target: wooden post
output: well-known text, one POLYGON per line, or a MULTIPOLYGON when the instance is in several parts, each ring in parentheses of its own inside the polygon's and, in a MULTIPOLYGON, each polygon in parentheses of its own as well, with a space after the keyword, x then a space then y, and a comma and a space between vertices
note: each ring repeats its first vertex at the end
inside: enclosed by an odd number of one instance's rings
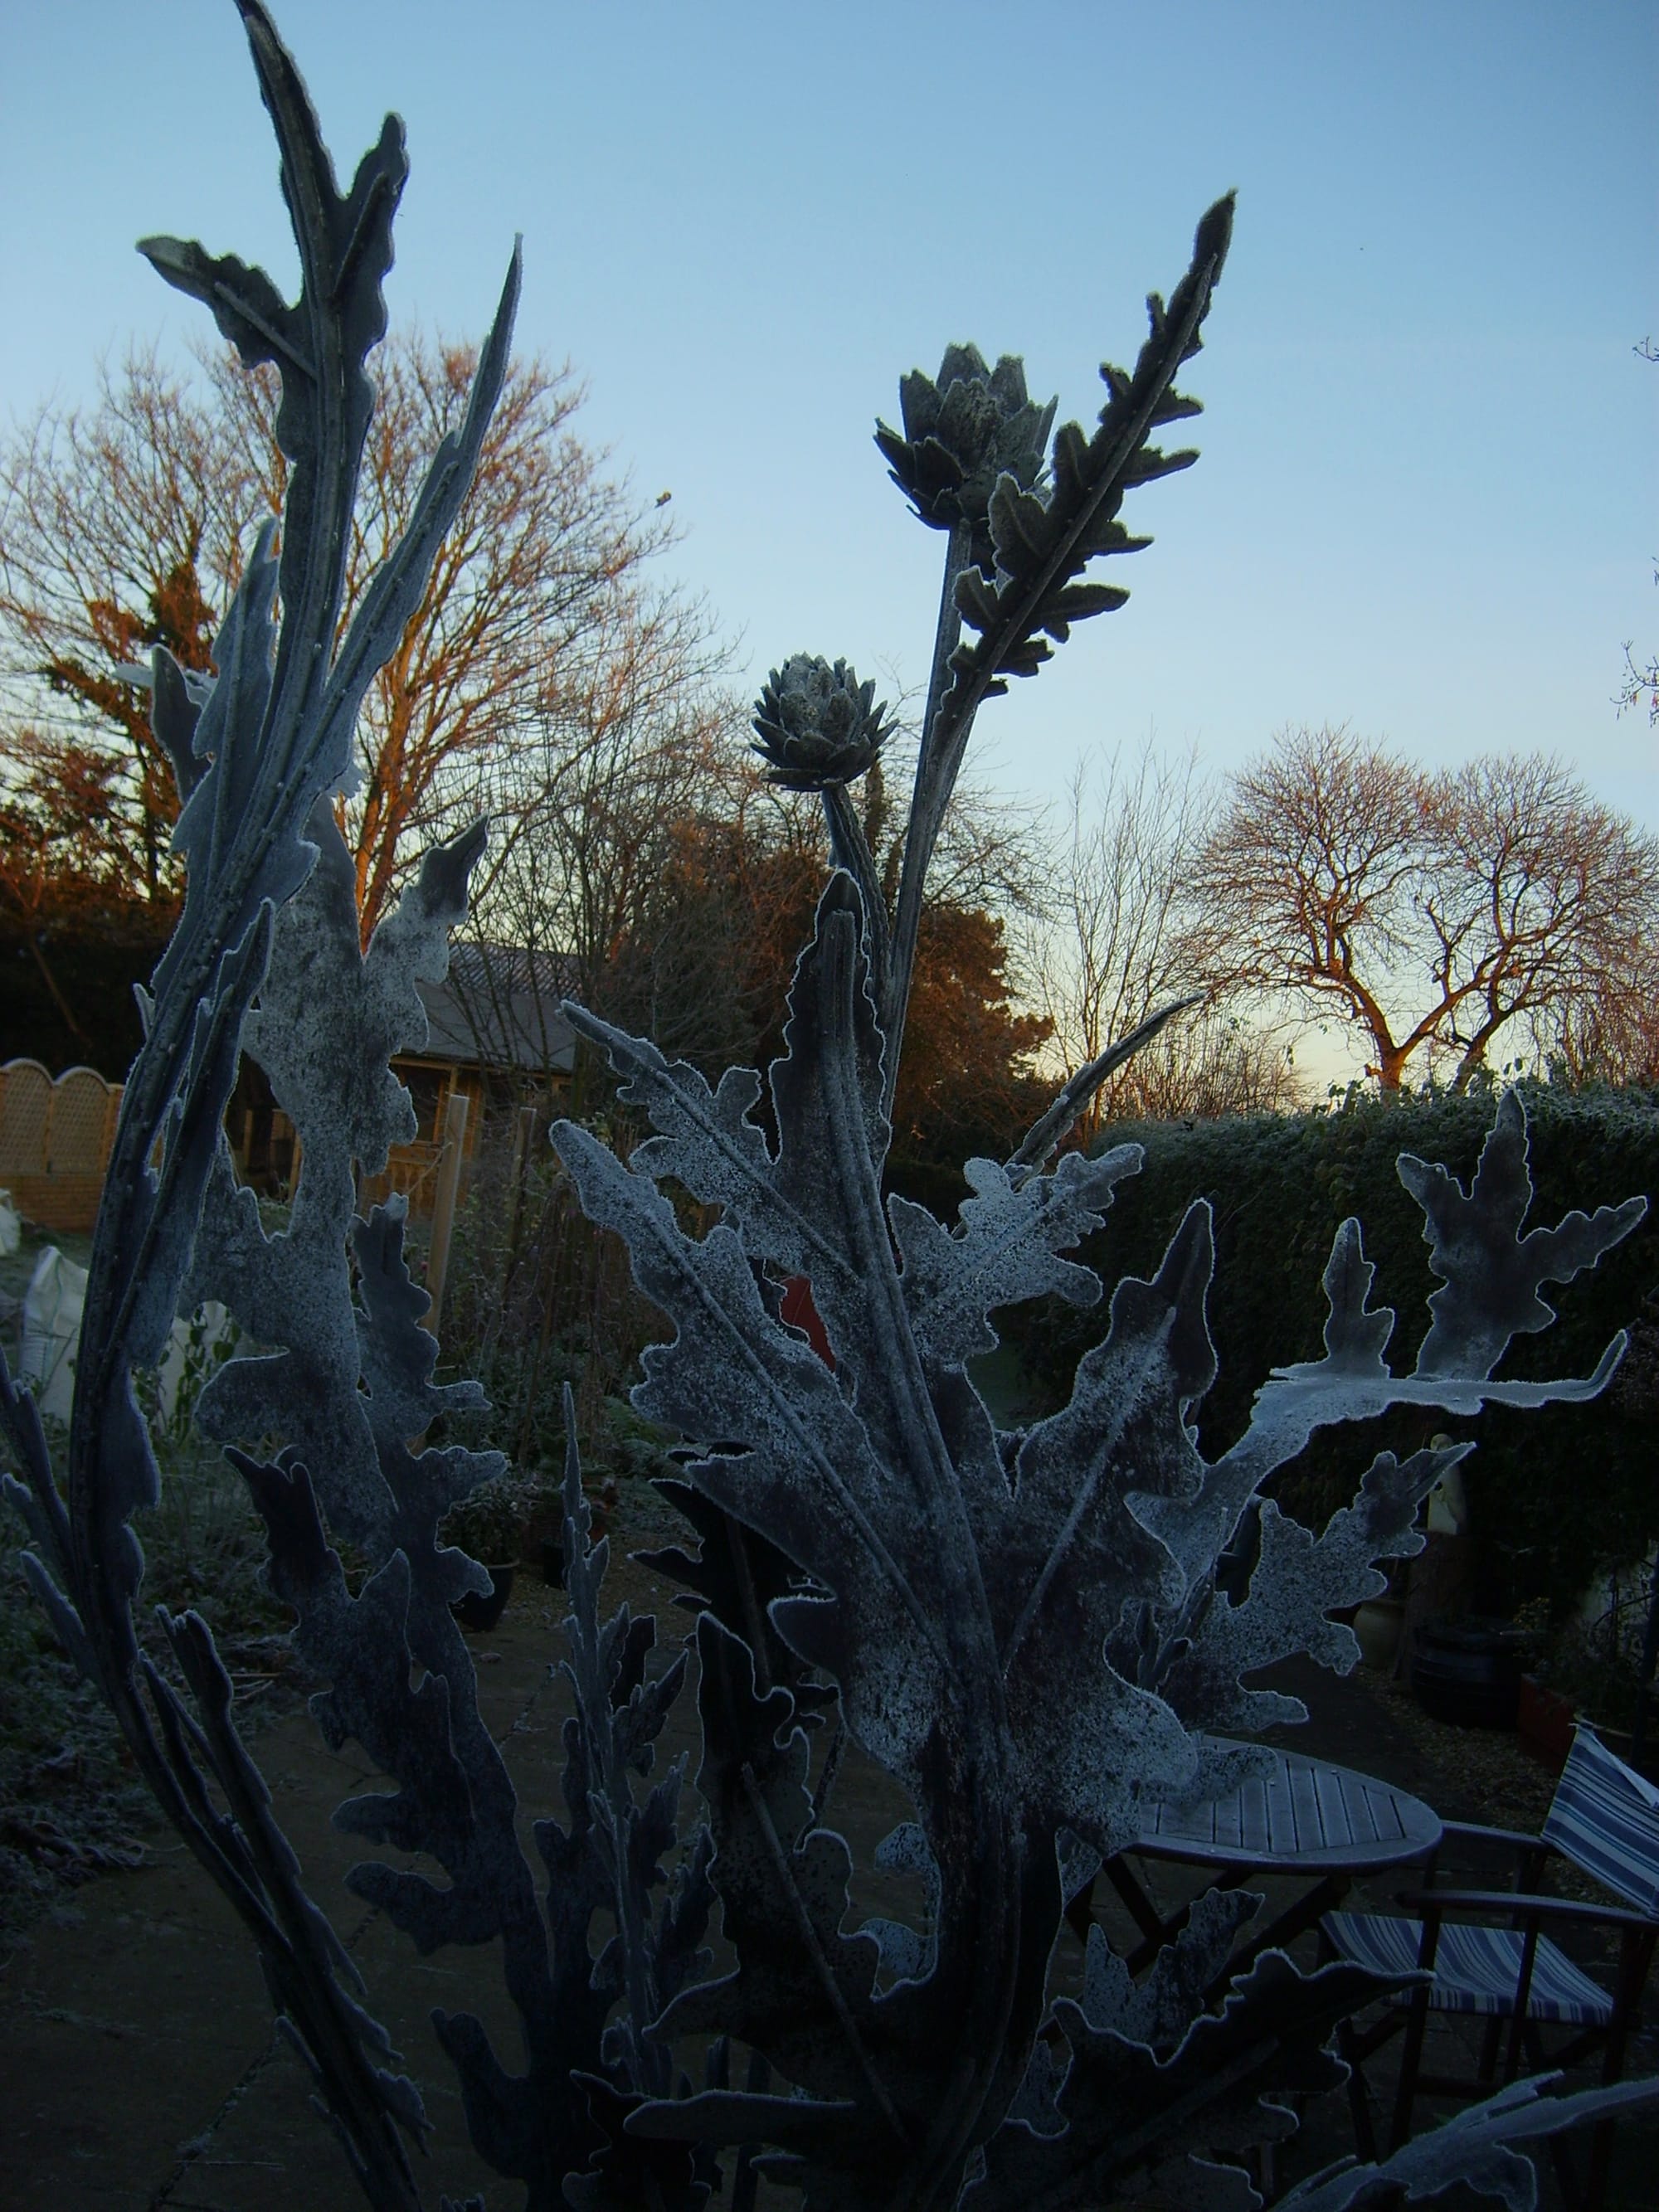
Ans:
POLYGON ((422 1325, 434 1336, 438 1334, 470 1102, 464 1092, 453 1091, 447 1101, 444 1128, 443 1146, 436 1177, 434 1215, 428 1255, 427 1284, 432 1304, 422 1325))
POLYGON ((533 1104, 520 1107, 515 1115, 510 1178, 516 1189, 520 1186, 534 1146, 538 1109, 533 1104))

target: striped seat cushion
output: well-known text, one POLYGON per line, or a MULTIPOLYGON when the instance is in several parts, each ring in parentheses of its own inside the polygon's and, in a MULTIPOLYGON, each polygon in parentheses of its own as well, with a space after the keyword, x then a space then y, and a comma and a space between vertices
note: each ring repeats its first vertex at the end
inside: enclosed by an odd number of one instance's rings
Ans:
POLYGON ((1573 1743, 1541 1832, 1543 1839, 1643 1913, 1659 1917, 1659 1789, 1614 1757, 1589 1728, 1577 1726, 1573 1743))
MULTIPOLYGON (((1510 1928, 1446 1923, 1441 1929, 1429 2002, 1431 2009, 1500 2017, 1513 2015, 1524 1936, 1510 1928)), ((1546 1938, 1540 1938, 1529 1993, 1528 2015, 1530 2019, 1579 2027, 1606 2026, 1611 2019, 1613 2000, 1546 1938)), ((1396 1917, 1332 1911, 1321 1923, 1329 1941, 1345 1959, 1380 1972, 1398 1973, 1416 1970, 1423 1923, 1396 1917)), ((1399 1992, 1392 2002, 1409 2002, 1409 1992, 1399 1992)))

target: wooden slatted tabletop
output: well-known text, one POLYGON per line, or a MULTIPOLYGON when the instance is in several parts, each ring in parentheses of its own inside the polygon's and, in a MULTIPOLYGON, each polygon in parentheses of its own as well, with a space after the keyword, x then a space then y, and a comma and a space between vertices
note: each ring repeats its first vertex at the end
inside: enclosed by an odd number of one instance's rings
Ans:
POLYGON ((1443 1822, 1425 1802, 1372 1777, 1275 1749, 1273 1770, 1213 1802, 1182 1809, 1161 1805, 1130 1850, 1139 1855, 1205 1863, 1249 1865, 1286 1873, 1358 1873, 1406 1863, 1428 1855, 1440 1841, 1443 1822))

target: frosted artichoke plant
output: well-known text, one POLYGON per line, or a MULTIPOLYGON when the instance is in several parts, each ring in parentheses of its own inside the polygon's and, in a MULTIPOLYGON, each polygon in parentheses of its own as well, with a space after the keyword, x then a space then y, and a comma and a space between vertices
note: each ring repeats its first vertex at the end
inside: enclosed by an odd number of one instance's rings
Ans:
POLYGON ((866 774, 893 728, 884 703, 875 702, 873 680, 860 685, 854 671, 842 659, 832 666, 821 657, 796 653, 771 672, 756 705, 753 720, 757 750, 769 763, 768 781, 782 787, 813 793, 842 786, 866 774))
MULTIPOLYGON (((654 1763, 690 1654, 654 1665, 655 1620, 599 1608, 607 1547, 593 1544, 574 1440, 565 1461, 567 1653, 562 1810, 527 1822, 452 1606, 489 1579, 441 1526, 506 1471, 501 1454, 430 1440, 441 1419, 483 1406, 477 1383, 434 1380, 439 1350, 404 1251, 404 1201, 355 1210, 415 1116, 388 1061, 428 1040, 421 984, 441 981, 485 827, 433 848, 365 949, 336 807, 363 696, 420 607, 507 379, 520 270, 514 256, 461 425, 439 446, 400 538, 349 621, 341 602, 406 155, 393 118, 343 191, 301 82, 259 0, 237 0, 278 141, 301 279, 293 303, 264 270, 172 238, 143 247, 167 281, 206 304, 246 364, 275 366, 289 484, 279 558, 264 526, 198 689, 161 647, 152 660, 155 735, 177 770, 188 890, 127 1084, 91 1257, 70 1435, 59 1468, 33 1403, 0 1363, 0 1418, 33 1542, 26 1569, 64 1648, 113 1709, 138 1772, 243 1925, 355 2181, 376 2212, 421 2212, 428 2108, 280 1826, 208 1622, 162 1610, 169 1672, 138 1641, 143 1555, 131 1522, 160 1492, 134 1376, 156 1366, 177 1315, 220 1299, 242 1334, 195 1413, 246 1482, 328 1742, 382 1779, 334 1814, 368 1846, 345 1885, 425 1956, 449 1946, 500 1962, 507 2003, 435 2011, 418 2063, 452 2068, 476 2154, 527 2212, 755 2212, 761 2179, 825 2212, 1061 2212, 1164 2201, 1254 2212, 1262 2201, 1238 2156, 1292 2130, 1291 2100, 1341 2084, 1331 2031, 1395 1979, 1232 1947, 1255 1899, 1212 1891, 1137 1982, 1093 1924, 1079 1989, 1063 1911, 1075 1885, 1140 1834, 1147 1811, 1233 1787, 1261 1755, 1224 1737, 1303 1717, 1299 1704, 1248 1680, 1297 1649, 1340 1671, 1358 1656, 1337 1613, 1382 1588, 1375 1561, 1410 1554, 1419 1502, 1468 1443, 1376 1455, 1354 1500, 1316 1534, 1257 1494, 1317 1431, 1401 1406, 1456 1414, 1596 1395, 1624 1347, 1577 1379, 1497 1376, 1510 1341, 1553 1318, 1539 1287, 1569 1281, 1636 1226, 1643 1200, 1529 1231, 1524 1115, 1506 1099, 1471 1186, 1407 1158, 1439 1283, 1413 1369, 1385 1365, 1396 1316, 1375 1304, 1358 1222, 1341 1224, 1325 1273, 1324 1354, 1273 1371, 1240 1438, 1206 1460, 1195 1414, 1216 1372, 1206 1316, 1213 1224, 1196 1200, 1151 1279, 1106 1285, 1068 1254, 1099 1230, 1140 1152, 1054 1155, 1079 1079, 1006 1163, 975 1159, 954 1223, 882 1188, 922 882, 978 708, 1127 593, 1085 577, 1091 562, 1136 546, 1115 519, 1124 492, 1192 461, 1149 440, 1199 407, 1173 380, 1195 353, 1231 236, 1231 202, 1214 205, 1130 373, 1111 368, 1097 430, 1063 425, 1039 487, 1042 434, 1016 367, 953 349, 938 387, 907 380, 905 455, 951 543, 893 927, 844 788, 882 744, 884 714, 846 665, 795 656, 769 682, 756 726, 777 781, 823 793, 836 857, 771 1069, 702 1073, 568 1005, 653 1133, 623 1159, 574 1121, 550 1132, 588 1214, 628 1243, 636 1281, 672 1330, 646 1352, 635 1407, 684 1438, 673 1498, 698 1548, 653 1555, 695 1608, 701 1753, 691 1819, 685 1761, 654 1763), (1024 1430, 1003 1430, 973 1378, 1005 1307, 1048 1296, 1106 1313, 1064 1407, 1024 1430), (908 1917, 856 1921, 836 1779, 849 1738, 910 1803, 873 1857, 917 1884, 908 1917), (258 1061, 301 1140, 289 1222, 270 1235, 231 1159, 224 1120, 243 1054, 258 1061), (770 1291, 808 1276, 834 1364, 778 1317, 770 1291), (1230 1594, 1220 1566, 1247 1511, 1261 1536, 1247 1587, 1230 1594), (682 1194, 720 1215, 695 1238, 680 1225, 682 1194)), ((1376 2166, 1344 2161, 1279 2200, 1297 2212, 1352 2212, 1464 2187, 1515 2208, 1536 2200, 1510 2146, 1650 2094, 1640 2081, 1546 2100, 1523 2081, 1376 2166)))
POLYGON ((889 464, 891 475, 924 522, 943 530, 963 524, 979 534, 985 531, 993 490, 1000 476, 1009 473, 1023 491, 1035 490, 1042 476, 1045 450, 1057 402, 1041 406, 1029 400, 1023 362, 1004 355, 990 370, 975 345, 949 346, 936 380, 916 369, 900 380, 902 435, 878 422, 875 441, 889 464))

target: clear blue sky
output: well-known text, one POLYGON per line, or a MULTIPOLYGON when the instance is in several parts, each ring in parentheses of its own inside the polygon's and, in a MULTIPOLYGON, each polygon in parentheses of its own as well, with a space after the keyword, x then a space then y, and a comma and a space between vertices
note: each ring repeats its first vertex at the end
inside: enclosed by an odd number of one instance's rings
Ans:
MULTIPOLYGON (((941 542, 908 517, 869 440, 876 413, 896 419, 896 379, 959 338, 1024 355, 1034 389, 1087 422, 1098 405, 1097 361, 1133 359, 1147 289, 1174 285, 1202 208, 1229 185, 1240 194, 1234 250, 1189 386, 1206 402, 1195 470, 1133 495, 1125 518, 1158 542, 1113 568, 1130 604, 1081 629, 1054 666, 981 718, 984 764, 1009 788, 1053 793, 1081 747, 1158 733, 1226 766, 1287 721, 1347 719, 1428 762, 1534 746, 1574 757, 1595 789, 1659 828, 1659 743, 1611 706, 1624 637, 1659 646, 1654 427, 1659 376, 1631 348, 1659 325, 1654 218, 1659 13, 1650 0, 1060 1, 1041 7, 784 0, 288 0, 276 10, 347 175, 389 106, 407 120, 412 162, 390 295, 394 315, 481 332, 515 230, 526 242, 521 343, 576 362, 592 387, 585 422, 647 495, 670 487, 684 538, 672 560, 743 639, 754 676, 795 649, 921 682, 941 542)), ((4 0, 0 101, 1 411, 85 390, 96 355, 137 330, 180 343, 205 319, 167 292, 131 249, 140 233, 169 229, 293 274, 268 129, 230 0, 4 0)))

